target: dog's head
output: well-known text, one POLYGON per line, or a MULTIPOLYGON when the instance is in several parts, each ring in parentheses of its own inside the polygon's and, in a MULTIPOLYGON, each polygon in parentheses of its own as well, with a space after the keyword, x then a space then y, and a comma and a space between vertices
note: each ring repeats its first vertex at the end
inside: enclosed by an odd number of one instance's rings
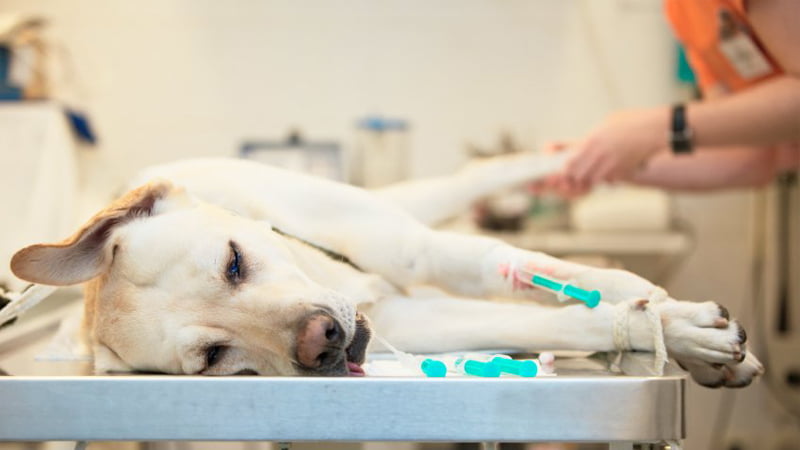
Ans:
POLYGON ((345 375, 359 372, 369 335, 365 319, 356 313, 355 306, 342 296, 313 282, 297 265, 285 239, 264 222, 251 220, 198 200, 167 182, 154 182, 130 192, 99 213, 71 237, 58 244, 37 244, 20 250, 11 261, 12 270, 19 278, 39 284, 66 285, 86 282, 85 326, 94 351, 97 371, 149 371, 171 373, 220 375, 241 374, 280 375, 345 375))

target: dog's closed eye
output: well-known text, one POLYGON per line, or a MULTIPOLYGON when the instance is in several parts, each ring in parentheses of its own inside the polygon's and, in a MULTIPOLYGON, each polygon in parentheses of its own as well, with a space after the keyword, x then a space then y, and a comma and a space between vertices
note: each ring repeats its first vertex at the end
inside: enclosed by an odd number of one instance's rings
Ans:
POLYGON ((244 268, 242 255, 237 244, 233 241, 229 241, 230 253, 230 257, 225 272, 225 277, 229 283, 235 285, 242 281, 244 277, 244 268))

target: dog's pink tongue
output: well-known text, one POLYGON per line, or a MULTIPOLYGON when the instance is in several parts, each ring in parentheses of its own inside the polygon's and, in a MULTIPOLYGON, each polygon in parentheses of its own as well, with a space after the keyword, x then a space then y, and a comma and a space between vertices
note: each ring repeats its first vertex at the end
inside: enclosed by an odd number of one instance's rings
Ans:
POLYGON ((365 373, 362 367, 357 364, 353 362, 347 361, 347 365, 349 372, 349 376, 352 376, 361 377, 365 376, 365 373))

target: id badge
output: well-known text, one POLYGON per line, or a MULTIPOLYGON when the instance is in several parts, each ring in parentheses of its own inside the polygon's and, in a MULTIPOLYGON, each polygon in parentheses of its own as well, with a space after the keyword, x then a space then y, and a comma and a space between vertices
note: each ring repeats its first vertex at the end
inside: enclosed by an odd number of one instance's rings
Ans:
POLYGON ((721 20, 720 24, 719 43, 720 51, 742 79, 749 80, 759 78, 773 73, 773 68, 766 56, 746 30, 746 25, 740 23, 729 11, 722 9, 719 15, 721 20))

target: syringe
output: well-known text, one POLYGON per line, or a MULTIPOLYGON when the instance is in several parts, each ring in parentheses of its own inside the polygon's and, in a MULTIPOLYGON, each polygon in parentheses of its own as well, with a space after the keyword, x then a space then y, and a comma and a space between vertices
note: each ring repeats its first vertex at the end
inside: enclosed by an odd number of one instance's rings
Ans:
POLYGON ((450 369, 461 374, 482 377, 499 377, 501 373, 500 367, 492 362, 490 361, 482 361, 475 359, 468 358, 466 355, 455 359, 450 369))
POLYGON ((490 360, 490 362, 496 365, 501 371, 501 372, 508 373, 522 377, 535 377, 539 371, 537 363, 532 360, 515 360, 506 355, 494 355, 490 360))
POLYGON ((555 293, 559 301, 564 302, 571 298, 584 302, 587 307, 592 308, 596 307, 599 303, 601 299, 601 293, 597 290, 586 290, 570 284, 567 282, 548 277, 543 276, 537 273, 526 269, 520 268, 518 271, 520 280, 529 284, 549 291, 555 293))
POLYGON ((480 365, 470 367, 470 370, 478 369, 479 373, 469 373, 465 370, 459 367, 459 363, 465 365, 464 361, 471 361, 486 364, 494 365, 501 374, 504 373, 515 375, 522 377, 535 377, 538 375, 554 375, 554 358, 552 353, 546 352, 542 352, 538 359, 530 359, 516 360, 505 354, 496 354, 468 353, 456 359, 455 364, 451 369, 460 373, 466 373, 478 376, 494 376, 492 369, 486 369, 480 365))
POLYGON ((447 367, 443 362, 435 359, 416 356, 399 350, 390 344, 378 334, 372 334, 376 339, 389 350, 393 353, 400 363, 408 369, 416 371, 420 371, 429 377, 446 377, 447 367))

